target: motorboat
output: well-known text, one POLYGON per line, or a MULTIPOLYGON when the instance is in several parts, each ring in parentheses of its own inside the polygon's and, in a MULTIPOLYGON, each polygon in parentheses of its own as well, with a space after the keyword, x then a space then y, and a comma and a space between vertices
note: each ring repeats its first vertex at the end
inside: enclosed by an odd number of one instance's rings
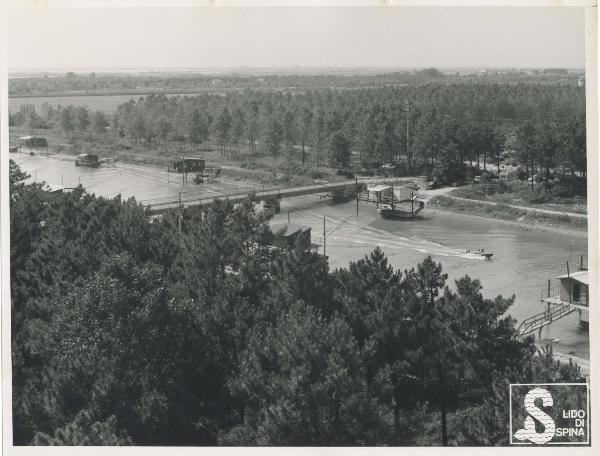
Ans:
POLYGON ((493 253, 485 252, 484 249, 480 249, 476 250, 467 250, 466 253, 483 257, 484 258, 490 260, 493 255, 493 253))

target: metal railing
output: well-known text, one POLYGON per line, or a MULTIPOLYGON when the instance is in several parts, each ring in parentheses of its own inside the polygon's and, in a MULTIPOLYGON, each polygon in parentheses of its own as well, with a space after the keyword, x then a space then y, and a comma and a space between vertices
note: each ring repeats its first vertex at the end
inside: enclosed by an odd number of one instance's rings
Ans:
POLYGON ((552 286, 554 287, 544 289, 540 291, 540 300, 543 302, 551 302, 554 304, 573 304, 581 306, 587 306, 589 305, 587 297, 585 294, 580 296, 578 299, 573 299, 573 297, 569 300, 569 296, 563 297, 561 296, 562 286, 552 286))
MULTIPOLYGON (((365 192, 359 192, 358 197, 359 200, 365 202, 384 204, 391 205, 393 200, 394 204, 399 204, 409 202, 411 201, 411 197, 403 198, 399 198, 396 194, 392 199, 392 196, 382 195, 376 196, 371 193, 367 191, 365 192)), ((417 195, 413 195, 412 199, 417 202, 417 195)))
POLYGON ((545 311, 534 315, 522 321, 517 330, 518 334, 522 336, 533 332, 551 324, 553 322, 568 315, 577 309, 571 308, 569 304, 564 305, 556 305, 545 311))

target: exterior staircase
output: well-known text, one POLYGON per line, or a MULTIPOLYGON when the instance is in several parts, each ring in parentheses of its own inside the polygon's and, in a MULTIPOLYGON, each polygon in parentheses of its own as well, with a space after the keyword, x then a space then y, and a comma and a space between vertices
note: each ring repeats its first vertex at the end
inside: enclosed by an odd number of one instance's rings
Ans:
POLYGON ((550 307, 545 311, 534 315, 522 321, 517 329, 519 336, 525 336, 539 330, 539 338, 541 335, 541 330, 555 321, 564 317, 577 310, 568 304, 559 304, 550 307))

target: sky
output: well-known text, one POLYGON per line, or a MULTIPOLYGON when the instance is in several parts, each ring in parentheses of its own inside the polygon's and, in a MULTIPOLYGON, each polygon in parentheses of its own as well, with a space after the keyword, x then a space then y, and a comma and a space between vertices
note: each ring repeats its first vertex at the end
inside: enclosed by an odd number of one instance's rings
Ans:
POLYGON ((549 67, 584 68, 584 9, 576 7, 339 7, 231 8, 41 8, 15 9, 9 15, 8 67, 13 72, 22 69, 117 69, 160 69, 256 67, 305 67, 468 68, 497 67, 542 68, 549 67))

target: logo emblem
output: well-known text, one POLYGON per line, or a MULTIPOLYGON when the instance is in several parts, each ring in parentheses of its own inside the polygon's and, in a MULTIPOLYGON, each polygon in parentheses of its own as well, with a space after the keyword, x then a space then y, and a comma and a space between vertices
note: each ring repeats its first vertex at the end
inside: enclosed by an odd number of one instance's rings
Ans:
POLYGON ((536 444, 544 444, 550 441, 555 436, 555 422, 551 417, 535 405, 535 400, 539 398, 542 402, 542 407, 549 407, 553 405, 553 399, 548 390, 541 388, 534 388, 525 395, 524 406, 529 415, 525 420, 524 428, 517 431, 513 436, 521 441, 526 440, 536 444), (534 419, 538 421, 544 428, 543 432, 537 432, 534 419))
POLYGON ((510 444, 515 445, 566 445, 589 444, 590 440, 589 431, 589 385, 585 383, 578 384, 572 383, 559 383, 555 384, 510 384, 510 444))

